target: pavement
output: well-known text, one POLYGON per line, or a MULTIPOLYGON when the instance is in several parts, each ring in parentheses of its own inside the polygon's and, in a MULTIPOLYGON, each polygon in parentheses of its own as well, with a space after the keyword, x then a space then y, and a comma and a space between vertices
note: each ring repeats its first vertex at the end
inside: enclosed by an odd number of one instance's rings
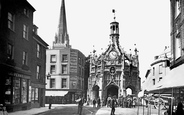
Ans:
POLYGON ((52 104, 52 105, 51 109, 48 109, 48 104, 45 104, 45 107, 33 108, 28 110, 24 110, 12 112, 8 113, 8 115, 34 115, 40 113, 41 113, 52 110, 53 109, 56 107, 61 106, 74 106, 77 104, 52 104))

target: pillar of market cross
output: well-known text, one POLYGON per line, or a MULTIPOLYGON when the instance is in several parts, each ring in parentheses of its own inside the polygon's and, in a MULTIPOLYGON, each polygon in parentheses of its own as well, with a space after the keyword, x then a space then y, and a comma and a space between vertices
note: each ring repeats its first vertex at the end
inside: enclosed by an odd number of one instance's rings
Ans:
POLYGON ((119 43, 119 24, 114 17, 114 21, 110 23, 110 37, 111 41, 106 51, 102 52, 98 57, 95 50, 94 50, 90 57, 90 75, 88 79, 88 90, 87 94, 88 96, 88 100, 93 100, 99 98, 102 100, 106 100, 108 96, 124 97, 128 96, 126 91, 128 89, 132 89, 132 93, 131 95, 137 96, 138 92, 139 92, 141 87, 140 85, 141 81, 139 75, 139 63, 137 50, 135 47, 134 53, 127 53, 127 52, 123 50, 119 43))

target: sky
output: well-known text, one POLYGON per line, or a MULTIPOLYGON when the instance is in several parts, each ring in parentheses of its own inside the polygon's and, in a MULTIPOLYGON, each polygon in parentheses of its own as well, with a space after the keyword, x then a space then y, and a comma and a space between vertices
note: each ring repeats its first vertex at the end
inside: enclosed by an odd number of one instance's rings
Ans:
MULTIPOLYGON (((87 57, 94 49, 98 51, 96 52, 99 54, 105 51, 108 47, 110 40, 110 24, 114 19, 114 14, 112 13, 112 9, 116 9, 115 10, 116 21, 119 22, 119 40, 121 47, 125 49, 128 53, 130 50, 134 50, 134 45, 135 43, 138 50, 140 67, 140 76, 142 81, 144 80, 147 69, 149 69, 150 65, 153 61, 155 56, 163 52, 166 45, 170 47, 170 0, 65 0, 66 15, 67 21, 67 26, 70 42, 72 48, 80 50, 87 57)), ((38 26, 38 34, 52 49, 53 42, 55 39, 55 33, 57 33, 61 3, 61 0, 27 0, 35 9, 33 23, 38 26)))

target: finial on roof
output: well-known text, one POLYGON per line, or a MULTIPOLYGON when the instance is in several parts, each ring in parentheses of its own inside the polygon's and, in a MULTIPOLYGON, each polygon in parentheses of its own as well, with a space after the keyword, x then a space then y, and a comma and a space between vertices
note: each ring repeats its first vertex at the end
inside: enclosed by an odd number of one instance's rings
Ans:
POLYGON ((112 9, 112 11, 114 14, 114 22, 116 18, 115 13, 115 9, 112 9))

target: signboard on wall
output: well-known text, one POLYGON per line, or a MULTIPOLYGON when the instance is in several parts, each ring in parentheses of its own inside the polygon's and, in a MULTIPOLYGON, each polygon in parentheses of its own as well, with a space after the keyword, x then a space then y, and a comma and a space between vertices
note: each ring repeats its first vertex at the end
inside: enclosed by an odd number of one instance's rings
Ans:
POLYGON ((70 74, 77 74, 77 58, 78 60, 77 56, 77 52, 75 50, 71 50, 70 55, 70 74))

